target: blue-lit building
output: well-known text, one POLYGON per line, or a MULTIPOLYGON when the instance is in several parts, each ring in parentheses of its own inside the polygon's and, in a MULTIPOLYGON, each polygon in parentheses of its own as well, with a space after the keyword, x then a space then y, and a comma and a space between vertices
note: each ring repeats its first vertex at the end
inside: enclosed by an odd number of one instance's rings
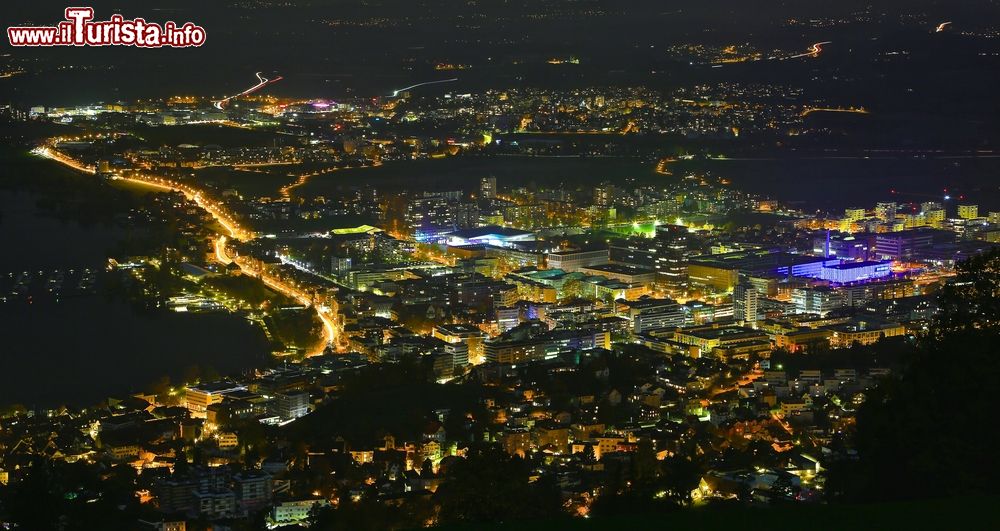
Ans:
POLYGON ((787 265, 782 265, 774 269, 773 272, 779 275, 793 277, 822 278, 824 269, 841 264, 840 259, 828 259, 812 257, 797 257, 796 259, 787 261, 787 265))
POLYGON ((806 255, 761 249, 695 257, 689 260, 688 267, 689 278, 692 283, 714 287, 720 290, 734 289, 740 276, 770 275, 779 278, 803 278, 824 280, 839 284, 857 282, 883 278, 891 276, 891 261, 845 261, 840 258, 806 255))
POLYGON ((756 249, 719 254, 698 256, 688 260, 688 277, 691 284, 709 286, 721 291, 732 290, 738 282, 740 275, 752 275, 766 272, 784 277, 802 277, 819 278, 823 266, 841 263, 836 259, 831 260, 821 257, 791 253, 770 249, 756 249))
POLYGON ((891 276, 891 261, 865 261, 863 262, 850 262, 834 265, 824 266, 821 271, 819 278, 835 283, 842 284, 885 278, 891 276))
POLYGON ((531 232, 498 226, 486 226, 476 228, 464 229, 451 232, 445 235, 446 243, 451 246, 460 246, 484 244, 503 247, 513 246, 519 243, 535 241, 535 234, 531 232))
POLYGON ((837 233, 832 233, 828 231, 816 234, 813 239, 813 255, 829 257, 849 260, 866 260, 870 257, 871 238, 851 234, 837 233))

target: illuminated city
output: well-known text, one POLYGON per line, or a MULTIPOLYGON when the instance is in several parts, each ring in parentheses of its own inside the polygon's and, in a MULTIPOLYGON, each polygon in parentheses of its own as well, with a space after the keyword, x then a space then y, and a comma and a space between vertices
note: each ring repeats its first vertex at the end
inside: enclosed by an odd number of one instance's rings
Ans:
MULTIPOLYGON (((129 16, 197 21, 208 37, 203 46, 159 50, 6 46, 0 54, 0 320, 5 340, 0 361, 0 529, 254 530, 710 528, 966 528, 986 517, 997 498, 993 411, 1000 368, 1000 109, 1000 9, 991 0, 970 0, 963 9, 930 0, 812 4, 518 0, 509 2, 228 0, 215 6, 185 0, 136 4, 129 16)), ((22 27, 60 22, 66 5, 2 7, 22 27)), ((118 6, 96 5, 99 20, 115 14, 118 6)))

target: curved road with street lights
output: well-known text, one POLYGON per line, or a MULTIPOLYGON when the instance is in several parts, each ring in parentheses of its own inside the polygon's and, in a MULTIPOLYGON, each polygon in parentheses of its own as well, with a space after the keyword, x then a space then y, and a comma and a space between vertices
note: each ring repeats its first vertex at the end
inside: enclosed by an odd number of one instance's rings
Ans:
MULTIPOLYGON (((263 267, 258 267, 250 260, 244 257, 230 255, 226 245, 230 238, 239 241, 248 241, 256 237, 253 231, 243 227, 218 203, 206 197, 204 193, 188 185, 160 177, 138 173, 131 176, 121 176, 117 179, 171 191, 178 191, 208 213, 229 235, 219 234, 214 242, 214 252, 216 260, 223 264, 237 263, 243 271, 258 278, 270 288, 297 301, 304 306, 314 309, 323 326, 323 337, 317 346, 307 352, 308 356, 323 354, 328 346, 337 344, 337 328, 335 324, 335 316, 330 308, 321 304, 314 304, 312 294, 268 272, 263 267)), ((53 160, 75 170, 94 175, 97 168, 82 163, 57 150, 54 146, 41 146, 31 151, 37 155, 53 160)))

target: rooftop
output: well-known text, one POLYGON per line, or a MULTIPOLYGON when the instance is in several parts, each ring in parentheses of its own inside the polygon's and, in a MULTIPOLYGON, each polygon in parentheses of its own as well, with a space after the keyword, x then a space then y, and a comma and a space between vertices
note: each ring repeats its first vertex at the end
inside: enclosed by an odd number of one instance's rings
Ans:
POLYGON ((578 254, 609 252, 606 248, 604 249, 585 249, 575 250, 559 251, 547 253, 550 255, 561 256, 570 256, 578 254))
POLYGON ((795 254, 782 251, 768 250, 760 250, 740 251, 711 255, 705 255, 693 257, 689 260, 689 264, 721 268, 734 270, 739 269, 755 270, 783 266, 787 266, 827 261, 828 259, 821 257, 806 255, 795 254))
POLYGON ((208 382, 186 387, 190 391, 199 391, 205 393, 222 393, 231 391, 244 390, 246 386, 230 381, 218 381, 216 382, 208 382))
POLYGON ((608 263, 599 265, 587 266, 582 269, 588 270, 609 273, 632 275, 650 274, 655 273, 655 270, 647 268, 633 266, 629 265, 608 263))
POLYGON ((467 240, 480 239, 490 236, 498 236, 504 238, 521 238, 535 236, 533 232, 498 226, 495 225, 482 227, 463 229, 448 233, 448 236, 467 240))

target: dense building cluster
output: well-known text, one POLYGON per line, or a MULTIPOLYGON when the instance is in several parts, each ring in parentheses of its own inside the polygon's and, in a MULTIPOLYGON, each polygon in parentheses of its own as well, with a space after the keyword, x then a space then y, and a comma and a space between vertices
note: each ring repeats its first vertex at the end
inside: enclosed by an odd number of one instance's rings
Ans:
MULTIPOLYGON (((809 502, 822 498, 825 466, 853 457, 848 435, 868 391, 897 367, 892 356, 867 356, 865 348, 902 349, 925 332, 936 310, 935 293, 947 281, 957 260, 989 248, 995 239, 996 213, 980 216, 976 205, 963 202, 953 213, 940 204, 879 203, 873 210, 848 209, 843 218, 803 213, 699 177, 680 178, 665 186, 607 182, 586 193, 563 189, 511 189, 494 177, 483 177, 466 189, 439 192, 410 190, 388 204, 378 190, 358 186, 352 209, 372 208, 381 227, 368 225, 226 243, 215 249, 207 241, 181 250, 176 274, 203 288, 196 295, 259 319, 280 310, 255 308, 227 293, 220 279, 263 278, 291 287, 283 294, 328 313, 333 334, 327 347, 314 352, 288 341, 282 366, 224 379, 195 381, 104 403, 84 410, 15 411, 2 422, 0 480, 16 483, 38 460, 129 468, 137 473, 131 481, 143 520, 158 529, 179 529, 183 522, 263 518, 272 526, 307 524, 352 503, 428 509, 427 522, 446 520, 449 481, 458 481, 460 463, 490 446, 531 464, 531 477, 557 491, 563 511, 585 517, 621 482, 657 474, 692 455, 706 456, 683 480, 655 495, 695 505, 720 500, 809 502), (770 216, 767 224, 728 224, 726 217, 748 212, 770 216), (397 412, 360 418, 372 399, 397 412), (384 380, 389 398, 369 387, 373 375, 384 380), (227 266, 216 262, 222 253, 240 257, 227 266)), ((223 193, 218 204, 249 225, 272 203, 223 193)), ((190 214, 188 228, 207 221, 198 206, 176 193, 162 205, 190 214)), ((113 265, 149 284, 149 257, 134 256, 113 265)), ((198 306, 188 292, 173 295, 172 305, 198 306)))

